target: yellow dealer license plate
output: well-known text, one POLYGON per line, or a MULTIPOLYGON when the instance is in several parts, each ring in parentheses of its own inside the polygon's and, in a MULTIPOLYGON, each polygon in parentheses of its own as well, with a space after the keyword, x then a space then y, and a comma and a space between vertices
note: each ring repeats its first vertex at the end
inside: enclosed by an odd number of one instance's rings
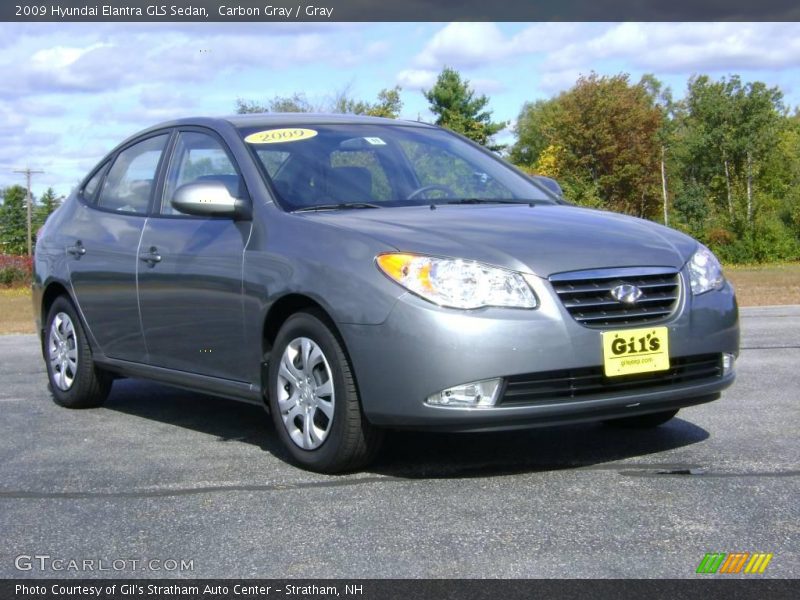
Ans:
POLYGON ((667 327, 654 327, 647 328, 602 332, 604 363, 604 372, 607 377, 613 377, 641 373, 662 371, 670 369, 669 358, 668 333, 667 327))

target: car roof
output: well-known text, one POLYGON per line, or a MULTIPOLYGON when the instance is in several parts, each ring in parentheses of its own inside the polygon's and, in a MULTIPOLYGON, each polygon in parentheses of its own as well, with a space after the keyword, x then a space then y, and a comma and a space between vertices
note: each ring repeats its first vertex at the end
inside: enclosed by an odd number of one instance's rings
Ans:
POLYGON ((361 124, 394 125, 398 124, 425 127, 432 127, 427 124, 419 122, 361 115, 343 114, 308 113, 256 113, 230 116, 223 118, 238 128, 264 126, 304 124, 361 124))
POLYGON ((344 114, 306 113, 255 113, 217 117, 188 117, 160 123, 139 132, 134 137, 153 131, 166 128, 180 126, 202 126, 220 129, 232 126, 236 128, 272 127, 304 125, 343 124, 400 125, 428 128, 433 128, 433 125, 415 121, 358 115, 344 114))
POLYGON ((437 126, 417 121, 404 120, 360 115, 344 114, 309 113, 253 113, 214 117, 202 116, 181 118, 159 123, 139 131, 129 136, 121 142, 102 159, 104 161, 120 149, 142 137, 168 128, 193 126, 210 128, 219 132, 232 127, 238 129, 248 128, 336 124, 359 124, 388 125, 434 129, 438 129, 437 126))

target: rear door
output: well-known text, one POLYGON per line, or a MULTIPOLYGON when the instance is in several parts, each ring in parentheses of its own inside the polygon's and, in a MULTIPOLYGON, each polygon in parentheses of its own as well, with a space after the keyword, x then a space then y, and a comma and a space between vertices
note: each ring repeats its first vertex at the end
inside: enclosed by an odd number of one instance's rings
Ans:
POLYGON ((144 229, 140 246, 138 266, 139 298, 149 363, 161 367, 240 381, 246 381, 246 364, 253 364, 245 346, 242 289, 243 254, 251 231, 251 221, 235 221, 231 218, 190 216, 179 213, 170 204, 176 188, 192 182, 214 180, 223 181, 233 196, 245 198, 247 194, 238 169, 224 142, 210 130, 187 128, 178 132, 166 172, 163 190, 144 229))
POLYGON ((109 357, 134 361, 145 361, 146 354, 141 328, 136 289, 137 250, 156 183, 162 158, 169 136, 168 131, 135 141, 120 151, 92 177, 81 192, 82 202, 75 215, 60 233, 65 242, 71 281, 76 300, 90 331, 103 353, 109 357))

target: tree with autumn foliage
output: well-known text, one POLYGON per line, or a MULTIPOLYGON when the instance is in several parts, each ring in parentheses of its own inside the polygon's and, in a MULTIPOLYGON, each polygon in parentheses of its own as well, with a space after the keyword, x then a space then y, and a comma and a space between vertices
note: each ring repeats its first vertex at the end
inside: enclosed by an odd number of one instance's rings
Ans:
POLYGON ((736 75, 716 80, 704 75, 690 77, 684 97, 675 101, 670 90, 650 74, 634 85, 625 74, 607 78, 593 74, 580 78, 571 89, 551 99, 524 104, 516 125, 517 140, 509 154, 511 160, 530 172, 555 177, 561 184, 567 198, 581 205, 599 207, 661 221, 696 236, 729 262, 760 262, 800 259, 800 115, 788 116, 780 89, 758 82, 744 82, 736 75))
POLYGON ((568 197, 580 203, 652 219, 658 215, 661 203, 660 152, 656 137, 662 122, 662 113, 656 108, 643 83, 632 84, 626 74, 608 77, 592 74, 579 78, 574 87, 551 100, 525 105, 517 121, 518 141, 511 150, 512 159, 523 159, 532 171, 559 179, 568 197))

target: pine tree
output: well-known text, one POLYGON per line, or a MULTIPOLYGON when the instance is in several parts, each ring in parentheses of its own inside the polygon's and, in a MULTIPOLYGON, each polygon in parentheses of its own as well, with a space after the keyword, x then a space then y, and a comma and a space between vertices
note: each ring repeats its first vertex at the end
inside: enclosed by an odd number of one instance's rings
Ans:
POLYGON ((431 112, 437 115, 436 124, 455 131, 492 150, 498 150, 503 147, 493 144, 491 138, 506 126, 506 122, 495 122, 491 121, 492 111, 486 109, 490 99, 484 95, 477 96, 474 90, 470 88, 468 80, 462 78, 458 71, 445 66, 432 89, 422 92, 429 103, 431 112))
POLYGON ((2 193, 3 203, 0 207, 0 253, 18 255, 27 254, 27 236, 26 189, 19 185, 14 185, 4 189, 2 193))
POLYGON ((44 224, 49 216, 61 205, 63 198, 56 195, 52 187, 49 187, 41 197, 35 207, 33 217, 33 231, 34 235, 44 224))

